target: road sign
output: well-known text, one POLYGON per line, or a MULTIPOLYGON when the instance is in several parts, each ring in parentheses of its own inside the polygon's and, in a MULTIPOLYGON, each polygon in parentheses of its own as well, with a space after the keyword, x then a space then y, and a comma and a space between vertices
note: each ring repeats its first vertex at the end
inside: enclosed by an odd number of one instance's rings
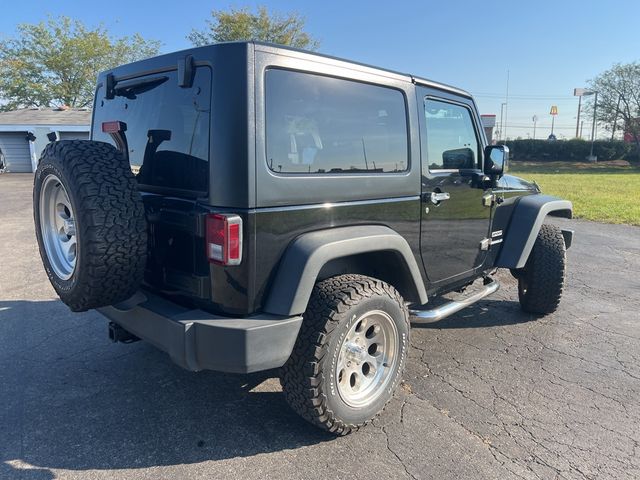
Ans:
POLYGON ((558 110, 557 106, 553 105, 552 107, 551 105, 550 115, 554 116, 558 115, 558 110))

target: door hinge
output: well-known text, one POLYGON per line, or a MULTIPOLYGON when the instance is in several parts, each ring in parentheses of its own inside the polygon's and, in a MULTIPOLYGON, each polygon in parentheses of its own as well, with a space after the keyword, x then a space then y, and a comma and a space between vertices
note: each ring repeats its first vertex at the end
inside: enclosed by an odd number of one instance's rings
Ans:
POLYGON ((496 199, 496 195, 492 193, 488 193, 484 195, 483 194, 482 201, 483 206, 488 207, 492 207, 496 199))

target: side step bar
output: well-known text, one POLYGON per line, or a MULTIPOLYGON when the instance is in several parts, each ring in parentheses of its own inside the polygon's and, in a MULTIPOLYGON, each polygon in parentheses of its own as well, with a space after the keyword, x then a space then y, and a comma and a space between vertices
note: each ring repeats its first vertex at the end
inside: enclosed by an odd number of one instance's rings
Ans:
POLYGON ((445 318, 469 306, 494 293, 499 289, 500 285, 498 281, 488 277, 486 277, 484 287, 479 291, 463 299, 449 302, 441 306, 431 310, 410 310, 411 322, 417 324, 434 322, 445 318))

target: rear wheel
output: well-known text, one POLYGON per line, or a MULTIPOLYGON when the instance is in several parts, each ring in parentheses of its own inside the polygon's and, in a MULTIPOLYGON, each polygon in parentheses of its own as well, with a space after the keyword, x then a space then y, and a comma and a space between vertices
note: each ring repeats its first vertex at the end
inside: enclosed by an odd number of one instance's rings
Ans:
POLYGON ((557 227, 552 225, 542 225, 533 248, 526 263, 525 267, 517 272, 519 299, 522 309, 527 312, 539 314, 546 314, 554 312, 558 307, 563 292, 566 270, 566 249, 561 230, 557 227))
POLYGON ((74 311, 82 311, 121 302, 133 295, 141 283, 146 261, 147 239, 144 209, 135 179, 125 158, 112 146, 103 142, 85 141, 61 141, 50 143, 43 152, 34 179, 34 217, 39 248, 45 270, 59 297, 74 311))
POLYGON ((293 409, 311 423, 339 435, 347 434, 364 425, 379 413, 392 396, 400 380, 406 359, 409 337, 409 315, 402 298, 393 287, 379 280, 359 275, 342 275, 319 282, 313 291, 295 347, 289 360, 282 369, 281 380, 286 399, 293 409))

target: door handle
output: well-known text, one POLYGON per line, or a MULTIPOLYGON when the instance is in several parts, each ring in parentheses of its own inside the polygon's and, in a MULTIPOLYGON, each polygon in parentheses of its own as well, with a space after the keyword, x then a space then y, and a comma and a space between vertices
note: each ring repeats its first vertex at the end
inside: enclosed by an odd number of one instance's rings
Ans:
POLYGON ((442 201, 450 199, 450 194, 447 192, 432 192, 430 195, 430 199, 432 203, 436 205, 440 203, 442 201))

